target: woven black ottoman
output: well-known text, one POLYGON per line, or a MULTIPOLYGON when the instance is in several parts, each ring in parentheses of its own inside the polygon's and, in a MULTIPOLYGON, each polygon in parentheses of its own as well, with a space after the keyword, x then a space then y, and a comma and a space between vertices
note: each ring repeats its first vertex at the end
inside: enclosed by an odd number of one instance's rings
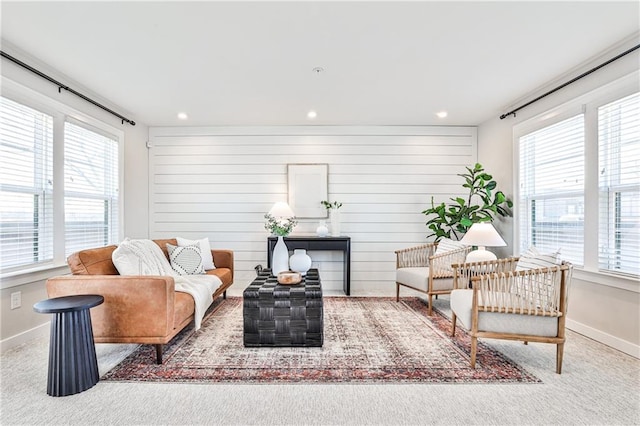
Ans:
POLYGON ((245 347, 290 347, 294 346, 311 347, 321 347, 323 343, 323 307, 322 292, 319 274, 317 269, 309 270, 301 283, 294 285, 282 285, 277 282, 277 278, 271 274, 269 269, 263 269, 254 280, 243 292, 244 343, 245 347))

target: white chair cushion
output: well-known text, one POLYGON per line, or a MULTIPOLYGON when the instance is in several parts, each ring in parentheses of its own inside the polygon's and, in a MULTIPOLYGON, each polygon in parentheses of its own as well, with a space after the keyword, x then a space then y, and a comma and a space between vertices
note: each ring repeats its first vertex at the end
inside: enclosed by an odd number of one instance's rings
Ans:
POLYGON ((422 290, 427 292, 428 286, 429 267, 407 267, 405 268, 400 268, 396 270, 396 282, 414 287, 422 290))
MULTIPOLYGON (((478 321, 478 331, 488 331, 501 333, 524 334, 528 334, 537 336, 552 337, 557 336, 557 326, 558 318, 554 317, 545 317, 530 315, 484 312, 479 312, 478 321)), ((451 309, 456 315, 458 319, 466 329, 471 329, 472 302, 473 298, 473 290, 462 289, 452 290, 450 297, 450 303, 451 309)))
MULTIPOLYGON (((428 291, 429 267, 407 267, 405 268, 400 268, 396 270, 396 282, 410 286, 424 291, 428 291)), ((453 288, 453 278, 439 278, 433 280, 433 290, 447 290, 453 288)))

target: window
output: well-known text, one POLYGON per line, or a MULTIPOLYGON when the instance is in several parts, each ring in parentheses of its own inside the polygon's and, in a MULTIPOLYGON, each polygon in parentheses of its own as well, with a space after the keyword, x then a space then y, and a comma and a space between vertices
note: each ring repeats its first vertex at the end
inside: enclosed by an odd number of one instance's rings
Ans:
POLYGON ((118 194, 118 144, 115 137, 101 134, 68 121, 65 125, 64 164, 65 186, 65 256, 84 248, 103 246, 117 240, 118 194))
POLYGON ((119 149, 122 133, 88 117, 79 120, 80 114, 61 104, 33 93, 26 94, 11 85, 0 98, 0 270, 4 273, 18 273, 40 267, 62 266, 68 255, 81 249, 117 243, 119 235, 119 149))
POLYGON ((547 253, 560 249, 560 257, 590 272, 601 272, 635 278, 640 277, 640 93, 638 89, 637 72, 518 125, 514 129, 514 141, 518 159, 517 214, 517 253, 522 252, 532 245, 547 253))
POLYGON ((637 93, 598 107, 599 188, 599 269, 640 275, 640 94, 637 93))
POLYGON ((519 138, 519 180, 520 184, 519 197, 519 220, 520 252, 524 252, 529 246, 533 245, 543 252, 554 252, 560 250, 563 258, 579 265, 583 265, 584 228, 584 113, 575 116, 525 135, 519 138))
POLYGON ((3 269, 47 262, 53 260, 53 218, 52 175, 53 117, 4 97, 0 97, 0 257, 3 269))

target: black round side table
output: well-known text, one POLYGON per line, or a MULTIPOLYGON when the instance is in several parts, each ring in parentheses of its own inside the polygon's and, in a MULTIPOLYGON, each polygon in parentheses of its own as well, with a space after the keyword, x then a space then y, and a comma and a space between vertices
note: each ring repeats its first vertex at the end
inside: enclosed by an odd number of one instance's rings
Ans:
POLYGON ((75 394, 90 388, 98 382, 99 378, 96 355, 89 309, 103 303, 105 298, 99 295, 75 295, 49 299, 38 302, 33 306, 34 312, 54 314, 51 324, 51 335, 50 339, 47 393, 52 396, 65 396, 75 394))

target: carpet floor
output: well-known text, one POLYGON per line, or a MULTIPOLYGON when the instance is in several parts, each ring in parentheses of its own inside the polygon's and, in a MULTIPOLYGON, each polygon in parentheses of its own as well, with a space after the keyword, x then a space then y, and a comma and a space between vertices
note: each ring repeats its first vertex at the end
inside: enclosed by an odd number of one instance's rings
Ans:
POLYGON ((189 326, 165 348, 163 365, 155 364, 154 348, 149 345, 140 346, 135 352, 100 379, 104 381, 122 381, 216 383, 447 383, 539 383, 540 380, 497 351, 483 344, 479 348, 477 364, 475 370, 469 367, 469 336, 459 327, 455 337, 450 336, 451 321, 438 311, 431 317, 427 315, 427 307, 421 298, 407 298, 398 304, 393 298, 339 297, 325 297, 324 302, 324 347, 280 347, 244 348, 243 343, 243 312, 242 299, 237 297, 215 304, 209 311, 201 329, 196 332, 189 326))

